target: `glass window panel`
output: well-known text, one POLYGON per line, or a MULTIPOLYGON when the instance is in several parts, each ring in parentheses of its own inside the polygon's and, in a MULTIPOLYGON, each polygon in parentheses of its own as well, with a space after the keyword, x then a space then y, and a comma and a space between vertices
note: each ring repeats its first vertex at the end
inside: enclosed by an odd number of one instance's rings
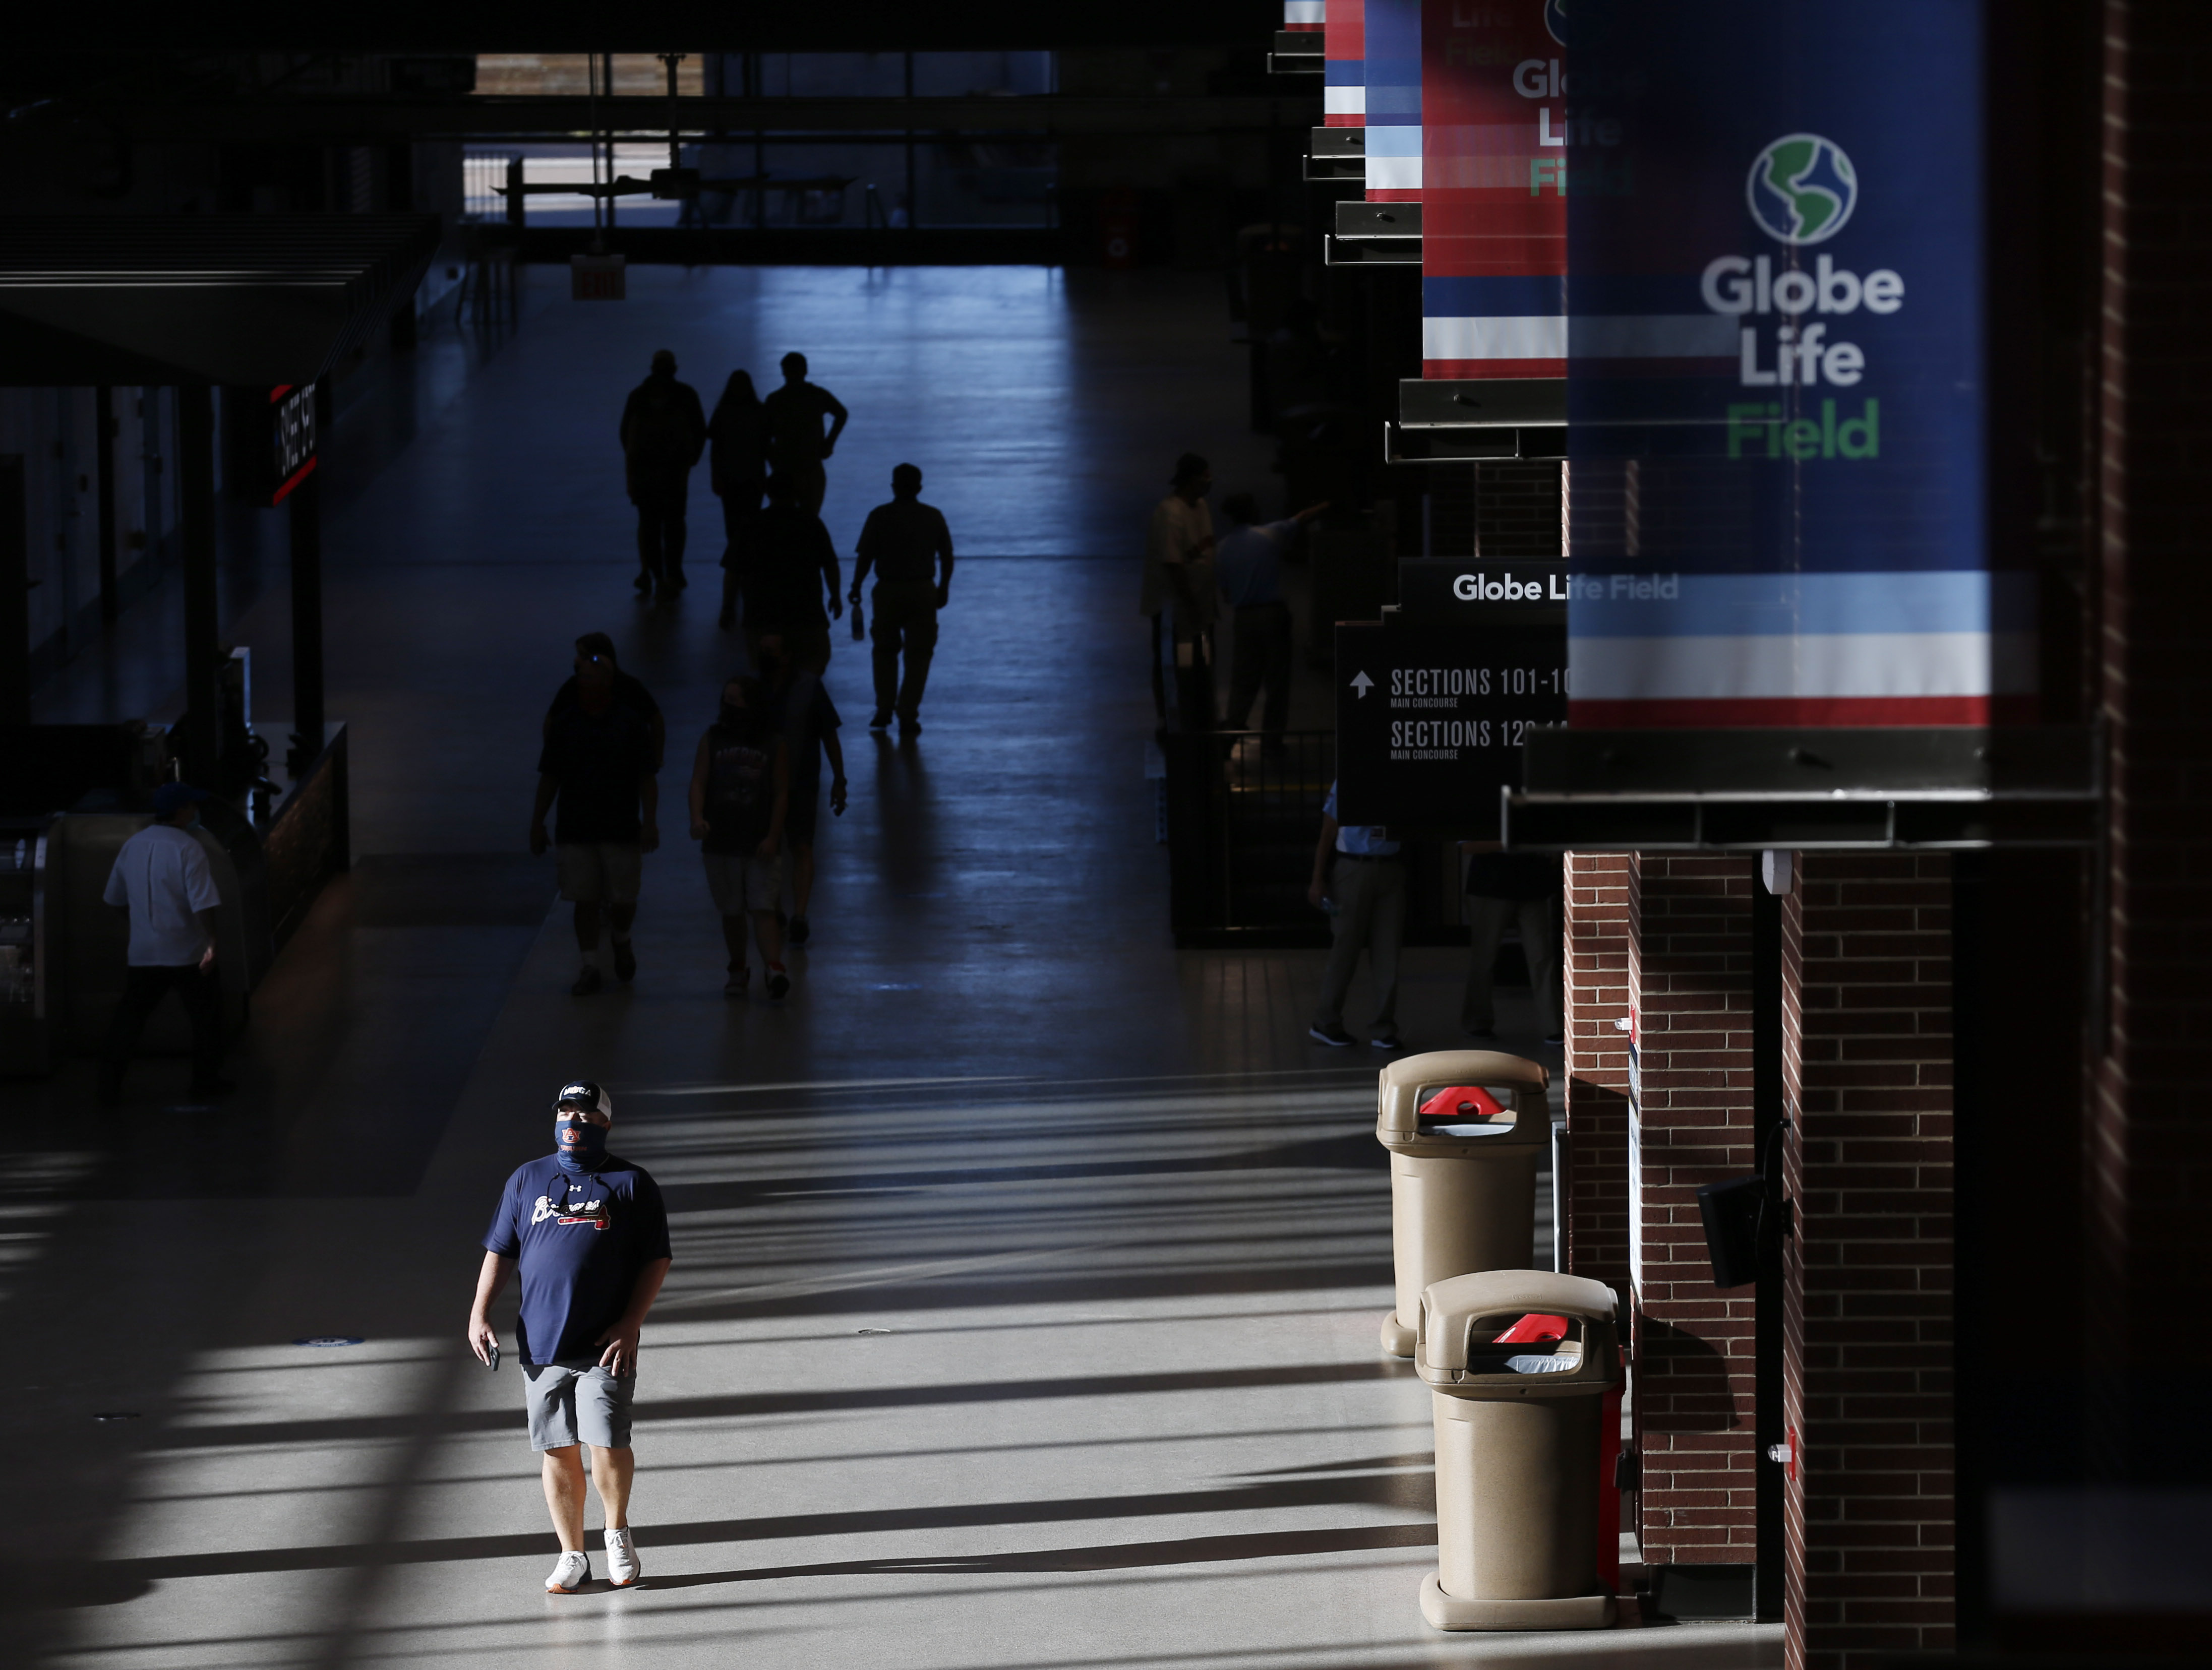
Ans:
MULTIPOLYGON (((480 94, 538 95, 584 94, 592 89, 588 54, 477 54, 476 92, 480 94)), ((616 53, 612 55, 614 92, 618 94, 644 95, 665 94, 666 70, 659 58, 649 53, 616 53)), ((680 95, 697 95, 703 90, 703 53, 687 53, 677 68, 680 95)))
POLYGON ((705 180, 769 178, 766 188, 748 186, 718 191, 702 190, 698 213, 706 224, 745 228, 898 227, 907 224, 904 149, 897 144, 769 141, 757 148, 749 139, 699 147, 705 180))
POLYGON ((804 52, 762 54, 761 93, 769 97, 900 96, 904 93, 905 54, 895 52, 804 52))
POLYGON ((1055 55, 1048 52, 925 52, 914 54, 914 82, 916 96, 957 96, 976 94, 1042 94, 1054 91, 1055 55))
POLYGON ((934 142, 915 147, 919 224, 927 227, 1049 227, 1056 225, 1057 147, 1047 140, 934 142))

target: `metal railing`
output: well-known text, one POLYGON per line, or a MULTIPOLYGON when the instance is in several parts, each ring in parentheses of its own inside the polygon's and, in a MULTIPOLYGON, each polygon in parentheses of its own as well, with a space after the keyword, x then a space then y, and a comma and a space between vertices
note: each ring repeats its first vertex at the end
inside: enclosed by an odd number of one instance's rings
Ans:
POLYGON ((1334 732, 1287 732, 1273 744, 1256 731, 1201 733, 1171 732, 1164 738, 1172 930, 1178 946, 1316 946, 1329 942, 1328 921, 1306 898, 1321 809, 1334 773, 1334 732))
MULTIPOLYGON (((1332 936, 1331 919, 1314 908, 1308 896, 1323 804, 1335 774, 1335 735, 1328 731, 1286 732, 1272 749, 1257 732, 1170 732, 1162 738, 1166 834, 1170 859, 1170 921, 1178 947, 1268 949, 1327 946, 1332 936)), ((1410 946, 1465 946, 1468 931, 1462 908, 1463 860, 1454 841, 1407 837, 1403 848, 1408 878, 1403 943, 1410 946)))

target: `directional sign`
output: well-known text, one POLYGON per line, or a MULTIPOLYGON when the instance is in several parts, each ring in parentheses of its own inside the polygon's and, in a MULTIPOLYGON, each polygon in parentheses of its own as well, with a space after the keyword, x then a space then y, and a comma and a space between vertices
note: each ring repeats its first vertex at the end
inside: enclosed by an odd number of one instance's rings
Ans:
POLYGON ((1407 616, 1475 623, 1525 617, 1558 622, 1564 630, 1564 610, 1570 598, 1569 564, 1560 561, 1486 562, 1480 558, 1402 560, 1399 565, 1400 612, 1407 616))
POLYGON ((1530 729, 1565 722, 1567 700, 1565 609, 1551 593, 1565 588, 1565 566, 1559 562, 1496 564, 1473 561, 1401 563, 1399 609, 1386 610, 1381 622, 1339 623, 1336 632, 1340 821, 1480 839, 1495 838, 1500 786, 1522 781, 1521 747, 1530 729))
POLYGON ((268 400, 269 459, 268 486, 270 504, 281 503, 316 468, 318 461, 314 386, 281 385, 270 391, 268 400))

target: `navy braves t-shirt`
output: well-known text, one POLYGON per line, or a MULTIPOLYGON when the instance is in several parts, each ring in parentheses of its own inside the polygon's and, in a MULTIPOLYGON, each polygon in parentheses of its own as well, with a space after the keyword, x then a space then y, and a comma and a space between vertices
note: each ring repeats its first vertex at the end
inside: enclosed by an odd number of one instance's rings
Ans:
POLYGON ((522 1289, 517 1352, 525 1365, 596 1363, 604 1348, 597 1342, 626 1309, 639 1272, 647 1263, 672 1256, 665 1212, 658 1187, 647 1171, 610 1154, 596 1173, 570 1174, 550 1155, 524 1165, 511 1175, 483 1244, 489 1253, 518 1260, 522 1289))

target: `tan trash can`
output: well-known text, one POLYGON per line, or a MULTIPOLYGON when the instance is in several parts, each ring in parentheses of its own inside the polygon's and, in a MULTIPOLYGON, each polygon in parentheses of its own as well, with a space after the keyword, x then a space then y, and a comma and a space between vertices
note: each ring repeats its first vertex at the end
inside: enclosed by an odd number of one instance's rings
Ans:
POLYGON ((1611 1289, 1595 1279, 1513 1268, 1462 1275, 1433 1284, 1425 1293, 1416 1368, 1432 1390, 1440 1564, 1421 1586, 1422 1614, 1431 1627, 1449 1631, 1567 1630, 1608 1627, 1616 1618, 1616 1598, 1598 1578, 1599 1538, 1617 1535, 1616 1525, 1600 1526, 1601 1420, 1623 1379, 1611 1289), (1497 1337, 1540 1316, 1564 1322, 1564 1338, 1504 1344, 1497 1337))
POLYGON ((1447 1051, 1407 1057, 1386 1066, 1380 1074, 1377 1139, 1391 1153, 1395 1307, 1381 1323, 1382 1350, 1406 1358, 1413 1355, 1422 1291, 1433 1282, 1469 1272, 1525 1266, 1532 1258, 1537 1171, 1551 1145, 1546 1070, 1540 1063, 1495 1051, 1447 1051), (1420 1120, 1420 1107, 1439 1090, 1464 1084, 1507 1092, 1509 1118, 1420 1120))

